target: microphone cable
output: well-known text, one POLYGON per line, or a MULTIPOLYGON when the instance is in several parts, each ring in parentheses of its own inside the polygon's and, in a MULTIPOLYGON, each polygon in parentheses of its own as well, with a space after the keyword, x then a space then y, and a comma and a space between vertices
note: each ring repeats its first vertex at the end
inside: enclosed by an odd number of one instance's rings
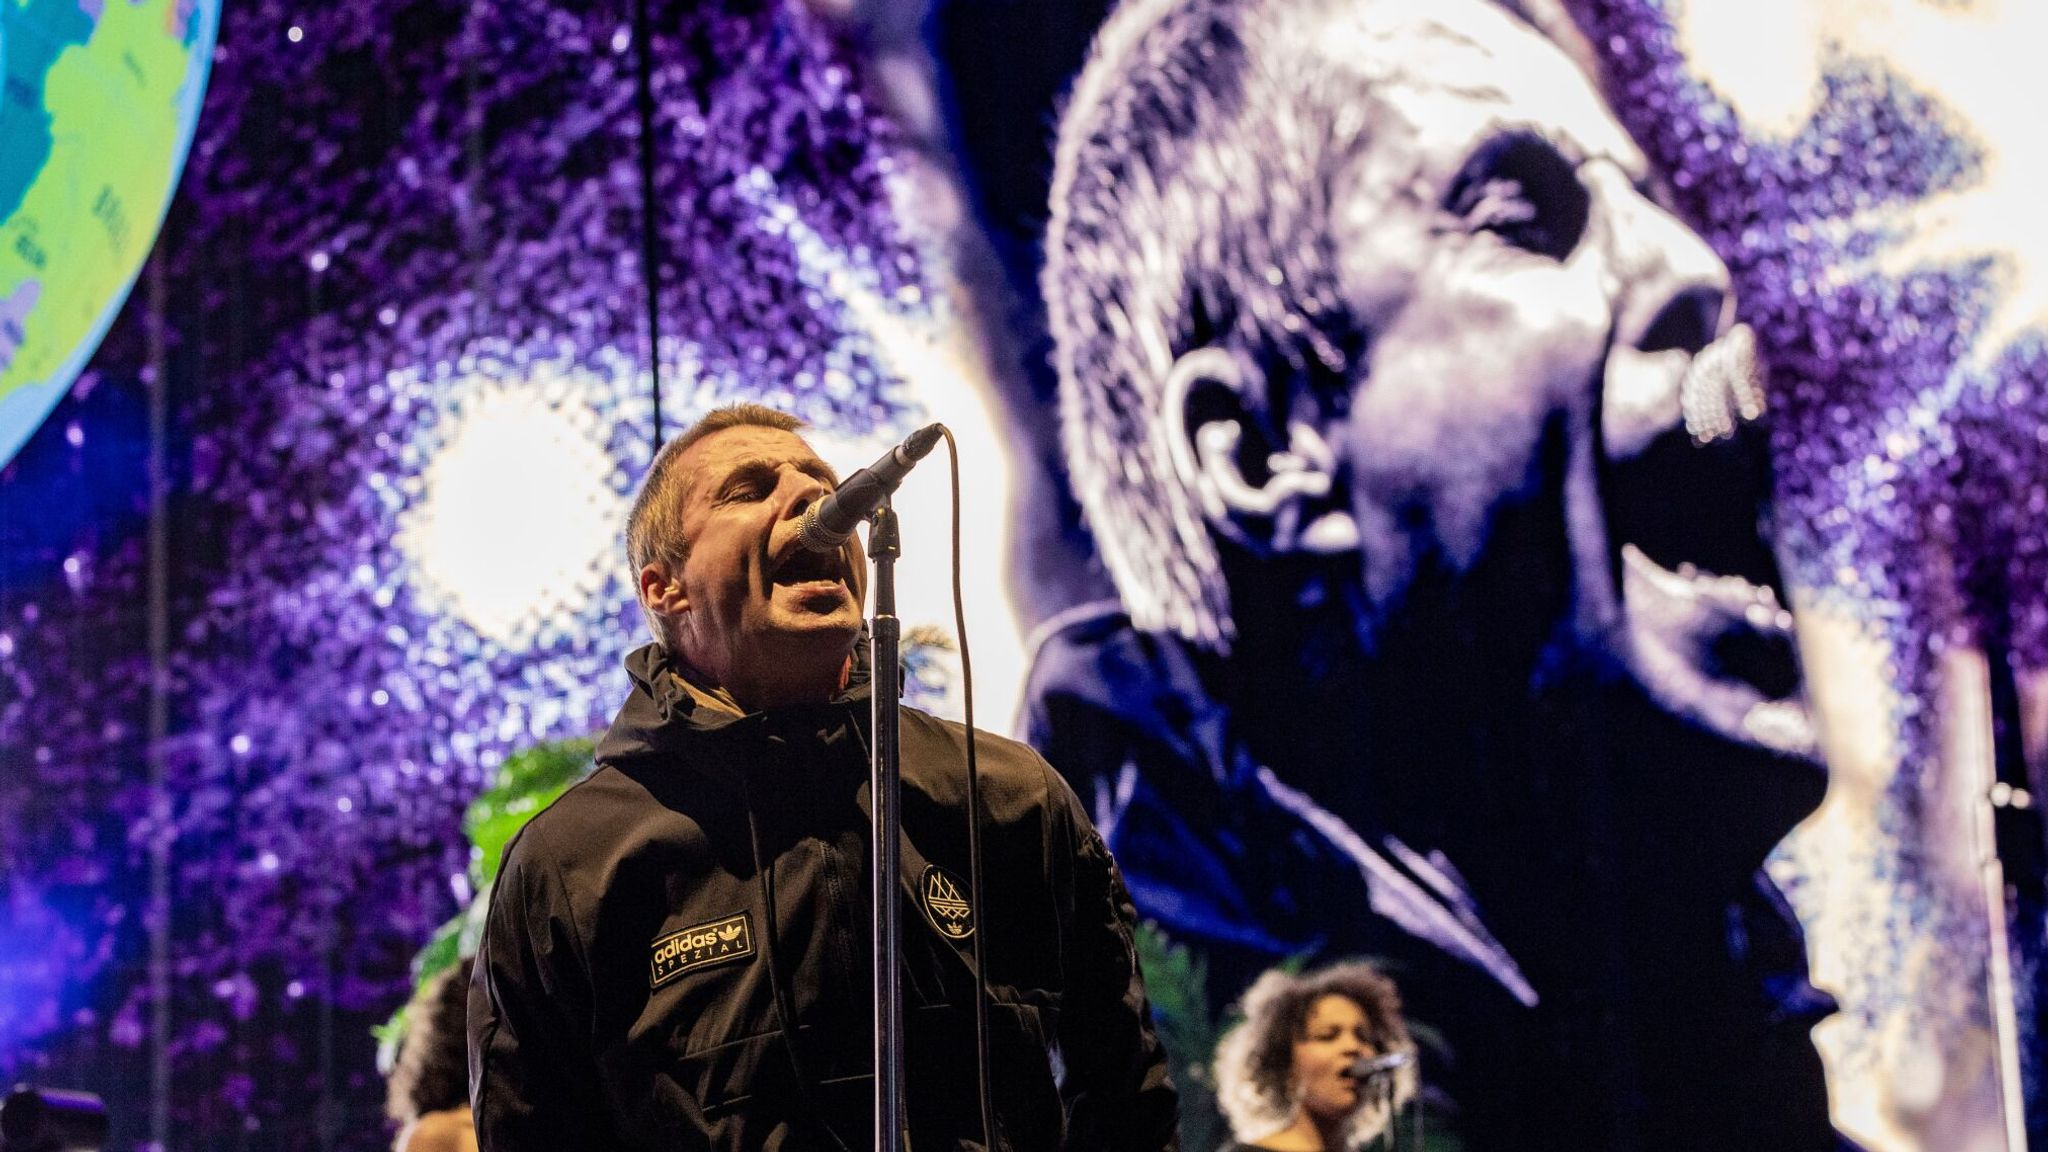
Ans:
POLYGON ((975 980, 974 1018, 977 1065, 977 1084, 984 1141, 989 1152, 997 1149, 991 1081, 986 939, 990 920, 984 900, 982 842, 983 817, 976 751, 972 667, 962 594, 961 474, 957 444, 952 429, 940 424, 948 449, 951 499, 952 593, 963 690, 965 733, 965 765, 968 795, 969 899, 980 921, 970 940, 975 980))

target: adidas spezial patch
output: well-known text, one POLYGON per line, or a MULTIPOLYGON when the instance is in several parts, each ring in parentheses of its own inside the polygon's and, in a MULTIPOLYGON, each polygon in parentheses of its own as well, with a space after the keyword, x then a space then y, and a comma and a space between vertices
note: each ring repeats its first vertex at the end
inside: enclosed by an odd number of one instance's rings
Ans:
POLYGON ((749 914, 743 912, 662 936, 653 942, 651 961, 651 988, 658 988, 670 980, 690 970, 749 957, 754 951, 749 914))
POLYGON ((967 886, 935 865, 927 865, 919 884, 920 903, 934 929, 949 940, 968 939, 974 932, 973 910, 966 896, 967 886))

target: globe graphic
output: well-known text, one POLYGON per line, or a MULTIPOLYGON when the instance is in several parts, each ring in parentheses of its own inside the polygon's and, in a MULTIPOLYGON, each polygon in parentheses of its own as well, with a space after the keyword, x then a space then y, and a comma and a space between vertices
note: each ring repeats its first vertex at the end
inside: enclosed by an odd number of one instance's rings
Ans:
POLYGON ((192 139, 219 25, 220 0, 0 0, 0 466, 7 462, 73 383, 117 313, 151 248, 192 139))

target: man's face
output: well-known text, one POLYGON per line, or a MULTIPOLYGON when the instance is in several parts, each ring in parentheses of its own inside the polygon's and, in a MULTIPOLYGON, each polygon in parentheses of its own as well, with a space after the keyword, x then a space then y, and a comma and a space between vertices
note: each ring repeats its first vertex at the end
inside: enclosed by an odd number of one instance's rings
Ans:
POLYGON ((1757 491, 1703 496, 1706 485, 1649 480, 1630 471, 1637 456, 1696 455, 1684 433, 1680 393, 1694 365, 1748 357, 1726 333, 1730 319, 1727 270, 1700 239, 1647 196, 1648 166, 1581 71, 1552 43, 1490 5, 1446 0, 1431 4, 1358 4, 1307 39, 1360 77, 1372 111, 1365 145, 1338 173, 1331 214, 1342 292, 1370 340, 1348 412, 1333 438, 1360 527, 1364 583, 1371 602, 1387 606, 1408 589, 1417 555, 1438 555, 1455 571, 1474 565, 1504 512, 1549 490, 1562 504, 1573 625, 1621 654, 1660 697, 1719 699, 1727 715, 1695 717, 1725 727, 1762 698, 1711 679, 1698 658, 1715 626, 1699 620, 1701 596, 1739 622, 1755 590, 1740 581, 1707 586, 1647 564, 1628 507, 1648 511, 1644 520, 1709 534, 1747 516, 1743 537, 1753 547, 1757 491), (1701 502, 1719 500, 1719 524, 1702 525, 1701 502), (1691 598, 1683 613, 1660 610, 1674 595, 1691 598), (1637 634, 1654 625, 1686 636, 1637 634))
POLYGON ((804 510, 836 487, 835 473, 798 435, 772 427, 742 426, 713 433, 689 447, 677 464, 688 477, 681 496, 681 529, 690 551, 679 572, 664 573, 651 566, 642 576, 643 597, 649 595, 649 574, 653 576, 650 604, 669 619, 678 655, 698 674, 731 692, 743 705, 753 708, 827 698, 836 687, 862 621, 863 559, 857 536, 836 554, 811 553, 798 545, 798 521, 804 510))

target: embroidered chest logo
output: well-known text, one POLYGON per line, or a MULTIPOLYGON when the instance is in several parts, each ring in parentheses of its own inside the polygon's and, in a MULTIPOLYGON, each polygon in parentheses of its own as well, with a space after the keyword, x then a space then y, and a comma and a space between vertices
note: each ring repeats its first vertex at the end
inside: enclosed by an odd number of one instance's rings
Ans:
POLYGON ((650 987, 657 988, 687 971, 750 957, 754 951, 749 914, 743 912, 660 937, 652 944, 650 987))
POLYGON ((948 940, 968 939, 974 932, 974 912, 965 894, 966 886, 935 865, 927 865, 919 884, 920 903, 933 928, 948 940))

